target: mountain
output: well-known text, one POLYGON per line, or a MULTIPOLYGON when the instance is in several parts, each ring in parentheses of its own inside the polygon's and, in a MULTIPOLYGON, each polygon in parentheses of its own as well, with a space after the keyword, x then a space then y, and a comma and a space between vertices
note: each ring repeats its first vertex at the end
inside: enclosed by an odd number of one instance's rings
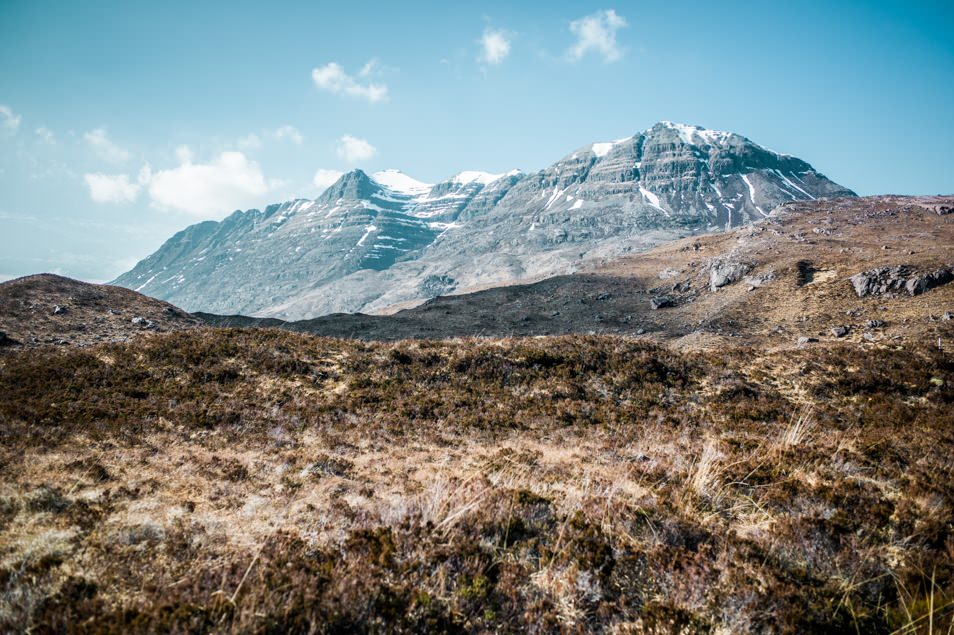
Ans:
POLYGON ((587 145, 535 174, 463 172, 439 184, 423 184, 394 169, 369 175, 360 170, 351 171, 314 200, 299 199, 258 210, 238 211, 222 221, 197 223, 172 237, 156 252, 114 282, 173 303, 186 309, 298 319, 338 312, 378 311, 466 289, 568 273, 582 266, 688 235, 729 229, 767 216, 773 208, 786 201, 855 195, 831 181, 800 159, 768 150, 739 135, 663 121, 648 130, 617 141, 587 145))
POLYGON ((569 275, 557 276, 529 284, 518 284, 437 298, 391 315, 333 315, 286 323, 272 318, 194 314, 209 325, 231 327, 275 327, 329 337, 386 340, 590 334, 632 336, 680 343, 692 348, 702 345, 770 347, 795 346, 801 337, 879 347, 888 343, 947 341, 954 332, 954 268, 950 247, 954 242, 954 197, 879 196, 791 202, 780 205, 772 216, 726 232, 677 240, 569 275), (905 279, 860 297, 855 283, 861 275, 876 283, 895 271, 905 279), (833 334, 839 326, 848 332, 833 334))

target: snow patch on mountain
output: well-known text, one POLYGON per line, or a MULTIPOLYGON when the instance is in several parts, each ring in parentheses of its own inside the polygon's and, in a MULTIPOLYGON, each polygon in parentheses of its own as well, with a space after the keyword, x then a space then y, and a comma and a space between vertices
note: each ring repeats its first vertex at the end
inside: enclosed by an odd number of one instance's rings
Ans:
POLYGON ((408 195, 420 195, 428 193, 433 187, 433 184, 424 183, 415 179, 396 169, 387 169, 375 173, 371 175, 372 180, 381 185, 393 191, 408 195))

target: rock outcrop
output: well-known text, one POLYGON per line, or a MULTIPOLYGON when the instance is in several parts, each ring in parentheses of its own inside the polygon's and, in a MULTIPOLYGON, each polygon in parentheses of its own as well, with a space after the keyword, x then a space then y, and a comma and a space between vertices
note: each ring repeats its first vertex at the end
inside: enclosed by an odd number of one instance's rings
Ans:
POLYGON ((867 270, 850 277, 849 281, 859 298, 884 294, 905 292, 912 296, 921 294, 931 289, 948 283, 954 280, 954 267, 945 267, 929 273, 919 273, 911 265, 896 265, 879 267, 867 270))

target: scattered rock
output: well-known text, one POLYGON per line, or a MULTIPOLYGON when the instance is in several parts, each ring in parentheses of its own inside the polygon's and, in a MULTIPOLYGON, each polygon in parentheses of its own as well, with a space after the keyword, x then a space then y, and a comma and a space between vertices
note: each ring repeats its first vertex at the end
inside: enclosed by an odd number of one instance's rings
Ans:
POLYGON ((805 344, 818 342, 817 338, 805 336, 802 336, 797 339, 798 344, 805 344))
POLYGON ((874 342, 876 339, 874 335, 870 332, 865 331, 862 336, 865 341, 871 342, 874 342))
POLYGON ((665 269, 661 271, 657 274, 659 279, 669 279, 678 275, 681 273, 679 270, 668 268, 670 269, 665 269))
POLYGON ((835 326, 830 331, 833 336, 838 338, 845 337, 849 332, 849 328, 845 326, 835 326))
POLYGON ((659 296, 651 298, 650 303, 652 309, 655 310, 662 308, 672 307, 676 305, 673 299, 667 296, 659 296))
POLYGON ((743 278, 752 268, 752 264, 738 262, 715 260, 710 263, 710 288, 714 291, 722 287, 726 286, 743 278))
POLYGON ((150 320, 140 316, 137 316, 131 319, 131 323, 136 326, 146 329, 153 330, 158 330, 160 329, 159 325, 150 320))
POLYGON ((752 287, 757 288, 762 286, 769 282, 773 281, 777 278, 774 270, 770 270, 763 273, 744 276, 743 281, 752 287))
POLYGON ((872 320, 867 320, 865 324, 867 328, 875 329, 885 327, 885 321, 874 319, 870 319, 872 320))

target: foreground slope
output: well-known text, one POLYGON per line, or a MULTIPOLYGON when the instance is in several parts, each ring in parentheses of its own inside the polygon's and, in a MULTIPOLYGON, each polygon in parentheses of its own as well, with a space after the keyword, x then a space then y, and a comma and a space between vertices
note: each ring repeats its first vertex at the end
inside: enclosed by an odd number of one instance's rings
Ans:
POLYGON ((853 195, 799 159, 769 150, 737 134, 663 122, 630 138, 584 146, 537 174, 464 172, 436 185, 420 183, 394 170, 368 175, 358 169, 347 174, 315 200, 297 200, 259 210, 237 212, 221 222, 202 222, 179 233, 115 283, 170 301, 188 310, 300 319, 336 312, 377 311, 477 286, 569 273, 594 260, 615 257, 683 236, 731 228, 766 216, 777 205, 787 201, 853 195))
MULTIPOLYGON (((195 329, 84 349, 51 347, 0 358, 0 631, 95 633, 455 632, 880 633, 951 629, 954 594, 954 357, 934 346, 891 342, 868 346, 839 342, 777 352, 750 346, 709 353, 681 352, 615 336, 382 343, 322 339, 275 330, 195 329)), ((954 320, 942 324, 946 341, 954 335, 954 320)))

